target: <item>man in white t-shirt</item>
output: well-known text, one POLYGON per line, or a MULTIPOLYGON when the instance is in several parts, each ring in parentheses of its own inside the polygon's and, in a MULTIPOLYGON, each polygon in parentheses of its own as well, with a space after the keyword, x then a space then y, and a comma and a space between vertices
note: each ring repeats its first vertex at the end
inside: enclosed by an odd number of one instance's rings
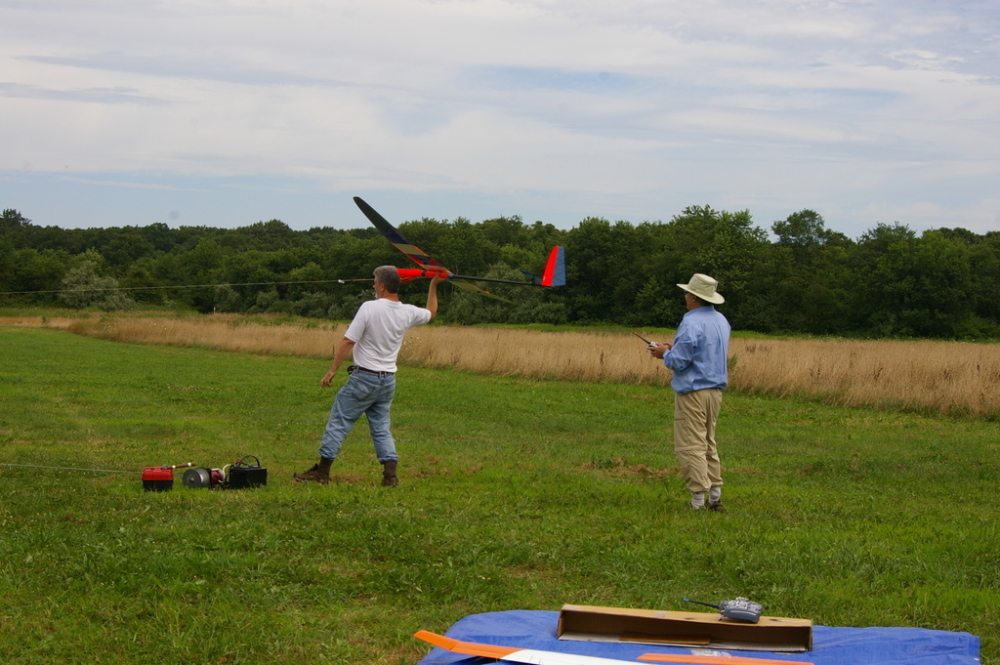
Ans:
POLYGON ((395 388, 396 361, 405 333, 412 327, 428 323, 435 317, 438 309, 437 286, 445 277, 434 277, 429 286, 426 309, 401 303, 397 295, 402 280, 394 266, 380 266, 374 270, 374 288, 377 299, 362 304, 337 348, 331 367, 321 381, 321 386, 329 387, 341 364, 352 354, 355 365, 348 368, 348 380, 338 392, 322 440, 319 463, 303 473, 294 474, 295 481, 328 484, 330 466, 339 453, 343 441, 361 415, 366 414, 378 461, 383 465, 383 486, 397 486, 398 482, 396 470, 398 457, 390 430, 390 410, 395 388))

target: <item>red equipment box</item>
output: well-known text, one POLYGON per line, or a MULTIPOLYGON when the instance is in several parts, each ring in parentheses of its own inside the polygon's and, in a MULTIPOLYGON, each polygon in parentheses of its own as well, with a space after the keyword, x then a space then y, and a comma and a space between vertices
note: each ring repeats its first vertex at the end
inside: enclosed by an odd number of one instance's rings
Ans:
POLYGON ((173 486, 173 467, 163 466, 159 467, 148 467, 144 468, 142 475, 143 486, 146 491, 164 491, 171 490, 173 486))

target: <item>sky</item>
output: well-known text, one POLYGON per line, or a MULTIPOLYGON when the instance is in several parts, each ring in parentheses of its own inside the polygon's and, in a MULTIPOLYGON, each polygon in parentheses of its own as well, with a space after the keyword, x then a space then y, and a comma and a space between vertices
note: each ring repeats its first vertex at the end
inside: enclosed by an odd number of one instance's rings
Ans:
POLYGON ((820 213, 829 228, 855 238, 879 224, 901 223, 915 230, 961 227, 980 233, 1000 229, 1000 4, 993 0, 685 0, 0 0, 0 209, 14 208, 37 225, 76 228, 148 225, 238 227, 278 218, 294 229, 367 227, 351 198, 360 195, 393 223, 424 218, 479 221, 507 215, 571 229, 590 216, 632 223, 667 221, 693 204, 731 211, 747 210, 762 229, 807 207, 820 213))

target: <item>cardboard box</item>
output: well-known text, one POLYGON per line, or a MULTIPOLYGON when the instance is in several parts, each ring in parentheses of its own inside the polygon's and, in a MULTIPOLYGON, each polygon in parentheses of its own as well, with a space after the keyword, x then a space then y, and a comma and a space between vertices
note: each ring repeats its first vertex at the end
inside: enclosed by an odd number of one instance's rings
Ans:
POLYGON ((762 616, 756 625, 728 620, 717 613, 688 612, 564 605, 560 613, 557 633, 558 639, 606 642, 625 642, 685 647, 784 652, 804 652, 812 649, 812 621, 804 619, 762 616))

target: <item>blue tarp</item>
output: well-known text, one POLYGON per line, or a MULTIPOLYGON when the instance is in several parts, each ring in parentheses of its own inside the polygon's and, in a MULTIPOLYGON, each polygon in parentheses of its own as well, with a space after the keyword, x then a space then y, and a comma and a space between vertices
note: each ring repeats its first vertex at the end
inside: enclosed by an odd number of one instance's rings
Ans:
MULTIPOLYGON (((783 653, 686 649, 657 646, 558 640, 556 636, 558 612, 516 610, 471 615, 460 620, 447 631, 447 636, 458 640, 633 661, 643 653, 658 653, 732 655, 811 662, 817 665, 979 665, 979 638, 969 633, 912 628, 849 628, 813 626, 813 650, 805 653, 783 653)), ((435 648, 417 665, 479 665, 494 661, 435 648)))

